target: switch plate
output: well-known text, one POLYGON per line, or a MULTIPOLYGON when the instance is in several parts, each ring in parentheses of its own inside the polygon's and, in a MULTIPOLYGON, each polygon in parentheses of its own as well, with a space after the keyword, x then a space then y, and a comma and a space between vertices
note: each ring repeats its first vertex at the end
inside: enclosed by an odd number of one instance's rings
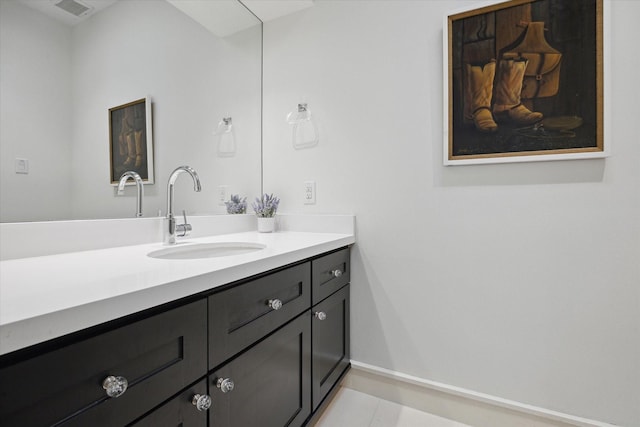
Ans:
POLYGON ((15 161, 15 173, 18 174, 28 174, 29 172, 29 160, 24 158, 16 158, 15 161))
POLYGON ((228 185, 219 185, 218 188, 218 205, 221 206, 225 206, 225 201, 229 200, 228 199, 229 187, 228 185))
POLYGON ((304 181, 304 204, 315 204, 316 202, 316 185, 315 181, 304 181))

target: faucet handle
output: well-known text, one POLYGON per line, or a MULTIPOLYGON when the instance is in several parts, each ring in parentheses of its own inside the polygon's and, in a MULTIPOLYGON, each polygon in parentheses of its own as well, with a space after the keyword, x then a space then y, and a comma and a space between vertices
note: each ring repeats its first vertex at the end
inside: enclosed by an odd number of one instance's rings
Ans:
POLYGON ((192 231, 192 227, 190 223, 189 225, 187 221, 186 211, 184 210, 182 211, 184 220, 184 224, 180 224, 176 225, 176 235, 180 237, 188 236, 191 231, 192 231))

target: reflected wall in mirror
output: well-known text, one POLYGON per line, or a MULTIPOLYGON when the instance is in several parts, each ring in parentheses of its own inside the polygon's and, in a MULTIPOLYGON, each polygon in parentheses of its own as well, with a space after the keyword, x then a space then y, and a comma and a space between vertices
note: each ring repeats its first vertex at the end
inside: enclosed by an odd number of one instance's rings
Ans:
POLYGON ((136 189, 128 186, 124 196, 118 196, 110 181, 108 109, 149 95, 152 102, 155 174, 155 185, 145 185, 144 217, 166 214, 166 184, 171 172, 180 165, 189 165, 199 173, 203 190, 196 194, 185 180, 176 182, 175 211, 196 214, 226 213, 219 199, 219 186, 226 186, 228 192, 253 198, 261 193, 261 22, 235 0, 219 0, 210 4, 222 2, 251 16, 256 24, 224 36, 217 36, 166 0, 120 0, 71 27, 23 4, 22 0, 1 0, 0 5, 0 93, 0 222, 11 222, 134 217, 136 189), (215 132, 222 117, 232 117, 236 148, 233 156, 219 156, 215 132), (17 161, 22 169, 28 165, 28 173, 16 173, 17 161))

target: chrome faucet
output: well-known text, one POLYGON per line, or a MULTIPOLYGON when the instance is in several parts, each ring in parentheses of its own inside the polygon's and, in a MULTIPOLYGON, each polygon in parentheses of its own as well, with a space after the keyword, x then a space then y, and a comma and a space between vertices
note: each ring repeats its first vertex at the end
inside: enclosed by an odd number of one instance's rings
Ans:
POLYGON ((137 189, 136 217, 142 217, 142 201, 144 193, 143 182, 139 174, 133 171, 126 171, 121 175, 117 189, 117 195, 124 195, 124 189, 126 182, 130 179, 134 180, 136 185, 137 189))
POLYGON ((186 236, 191 230, 191 225, 187 223, 186 214, 184 215, 186 223, 177 225, 173 213, 174 185, 179 175, 186 172, 186 173, 190 174, 194 182, 194 191, 199 192, 201 191, 201 185, 198 175, 194 169, 188 166, 180 166, 173 171, 169 178, 167 192, 167 215, 165 219, 164 244, 170 245, 176 243, 176 234, 181 237, 186 236))

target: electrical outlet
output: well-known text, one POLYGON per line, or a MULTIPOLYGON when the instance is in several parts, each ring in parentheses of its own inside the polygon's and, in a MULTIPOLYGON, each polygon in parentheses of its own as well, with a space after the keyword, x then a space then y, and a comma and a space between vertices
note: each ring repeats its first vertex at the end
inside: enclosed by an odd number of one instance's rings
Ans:
POLYGON ((227 185, 219 185, 218 188, 218 205, 220 206, 224 206, 226 201, 228 200, 229 194, 228 196, 229 190, 229 186, 227 185))
POLYGON ((305 181, 304 184, 304 204, 315 204, 316 202, 316 185, 315 181, 305 181))

